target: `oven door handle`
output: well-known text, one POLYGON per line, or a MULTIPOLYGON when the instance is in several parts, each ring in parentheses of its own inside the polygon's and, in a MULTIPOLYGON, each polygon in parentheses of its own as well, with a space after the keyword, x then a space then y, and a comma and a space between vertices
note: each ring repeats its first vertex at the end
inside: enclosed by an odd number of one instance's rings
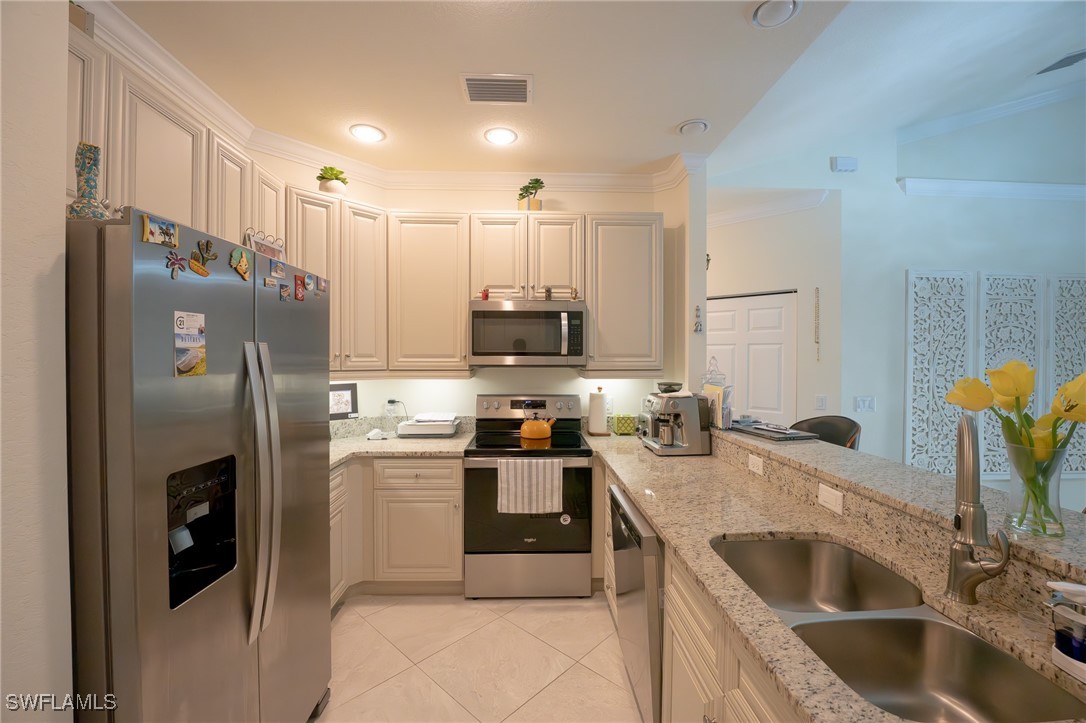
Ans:
MULTIPOLYGON (((472 457, 464 457, 464 469, 497 469, 499 460, 502 459, 510 459, 510 457, 496 458, 472 457)), ((563 469, 572 468, 588 468, 592 466, 592 457, 561 457, 563 465, 563 469)), ((552 457, 540 457, 546 459, 554 457, 552 457)))

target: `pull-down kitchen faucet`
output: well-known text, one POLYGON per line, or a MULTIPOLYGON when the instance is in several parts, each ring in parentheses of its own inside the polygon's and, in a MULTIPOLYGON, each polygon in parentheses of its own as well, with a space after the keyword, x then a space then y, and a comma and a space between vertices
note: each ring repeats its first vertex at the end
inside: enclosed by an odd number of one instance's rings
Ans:
POLYGON ((954 519, 955 533, 951 544, 948 579, 946 595, 954 601, 969 604, 977 604, 976 589, 979 584, 1002 573, 1009 562, 1009 542, 1003 530, 997 531, 997 540, 1001 553, 1000 560, 975 557, 975 546, 989 546, 986 511, 980 499, 979 451, 976 423, 971 415, 962 415, 957 429, 956 478, 956 513, 954 519))

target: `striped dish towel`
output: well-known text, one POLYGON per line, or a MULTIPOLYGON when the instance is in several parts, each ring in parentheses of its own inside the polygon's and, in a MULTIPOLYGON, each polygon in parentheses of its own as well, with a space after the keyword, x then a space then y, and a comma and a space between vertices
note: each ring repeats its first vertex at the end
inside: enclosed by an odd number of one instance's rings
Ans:
POLYGON ((497 512, 502 513, 519 513, 540 514, 558 512, 562 512, 562 460, 558 458, 546 458, 542 459, 502 459, 498 461, 498 479, 497 512))

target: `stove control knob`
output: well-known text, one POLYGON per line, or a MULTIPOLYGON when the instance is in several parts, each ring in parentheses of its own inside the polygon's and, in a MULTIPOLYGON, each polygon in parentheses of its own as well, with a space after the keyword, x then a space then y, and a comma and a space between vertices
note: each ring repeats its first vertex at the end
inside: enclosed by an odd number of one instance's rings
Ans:
POLYGON ((501 404, 501 402, 499 401, 495 401, 493 407, 494 405, 494 409, 496 409, 500 408, 501 404))
POLYGON ((556 403, 556 407, 559 411, 560 410, 563 408, 563 402, 560 401, 556 403))
POLYGON ((487 401, 483 401, 482 404, 483 409, 489 409, 490 405, 491 404, 487 401))

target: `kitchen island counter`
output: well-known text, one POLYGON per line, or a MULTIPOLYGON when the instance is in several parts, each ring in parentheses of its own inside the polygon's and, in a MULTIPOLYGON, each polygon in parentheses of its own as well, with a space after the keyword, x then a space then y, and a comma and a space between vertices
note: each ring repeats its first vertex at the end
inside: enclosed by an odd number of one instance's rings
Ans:
MULTIPOLYGON (((1056 668, 1049 659, 1050 640, 1034 640, 1017 617, 1019 608, 1041 613, 1044 580, 1059 578, 1086 583, 1086 571, 1079 563, 1086 541, 1082 520, 1070 521, 1064 540, 1012 542, 1012 562, 1006 575, 980 585, 978 606, 957 604, 944 597, 953 512, 954 480, 818 441, 774 445, 733 433, 713 431, 713 456, 659 458, 631 437, 592 438, 589 442, 623 489, 655 527, 665 544, 665 556, 688 571, 723 617, 729 641, 748 652, 803 721, 901 720, 866 701, 822 662, 710 547, 710 539, 722 534, 731 539, 815 538, 843 544, 869 556, 920 587, 925 603, 1035 669, 1081 699, 1086 699, 1086 687, 1056 668), (821 480, 845 492, 844 515, 837 515, 817 505, 817 486, 821 480), (750 453, 763 457, 764 476, 747 471, 750 453)), ((994 533, 1001 521, 1002 493, 984 488, 984 503, 990 507, 989 530, 994 533)))

